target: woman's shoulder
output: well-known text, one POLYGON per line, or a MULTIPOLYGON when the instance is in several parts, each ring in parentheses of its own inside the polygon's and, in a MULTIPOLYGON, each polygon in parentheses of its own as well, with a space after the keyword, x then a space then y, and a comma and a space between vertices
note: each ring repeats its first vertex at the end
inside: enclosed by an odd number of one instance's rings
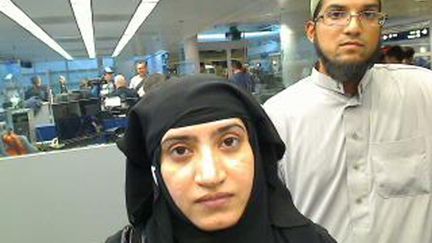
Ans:
POLYGON ((329 234, 327 230, 320 226, 311 222, 311 223, 302 226, 287 228, 284 229, 282 238, 287 238, 290 242, 303 243, 337 243, 337 241, 329 234))
POLYGON ((310 225, 313 227, 317 234, 320 243, 337 243, 337 241, 330 235, 326 229, 317 224, 312 223, 314 224, 310 225))
POLYGON ((126 226, 122 229, 106 239, 105 243, 144 243, 146 242, 144 237, 142 237, 140 233, 133 228, 133 226, 129 225, 127 226, 126 226))

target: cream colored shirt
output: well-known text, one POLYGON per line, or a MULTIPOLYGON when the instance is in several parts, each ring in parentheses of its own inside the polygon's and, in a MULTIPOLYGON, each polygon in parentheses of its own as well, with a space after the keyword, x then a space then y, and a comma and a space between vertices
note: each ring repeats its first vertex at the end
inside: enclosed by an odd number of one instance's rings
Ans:
POLYGON ((310 77, 300 81, 268 100, 264 106, 288 148, 279 165, 281 177, 291 191, 295 203, 299 210, 314 221, 324 226, 341 243, 432 243, 432 71, 414 66, 393 65, 376 65, 366 73, 358 88, 359 95, 351 98, 344 95, 342 85, 314 69, 310 77))

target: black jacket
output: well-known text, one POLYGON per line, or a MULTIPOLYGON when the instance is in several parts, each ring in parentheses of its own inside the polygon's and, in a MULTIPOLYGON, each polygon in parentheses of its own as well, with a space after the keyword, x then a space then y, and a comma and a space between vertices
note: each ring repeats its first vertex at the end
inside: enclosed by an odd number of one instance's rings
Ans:
MULTIPOLYGON (((284 235, 289 237, 289 242, 298 243, 336 243, 336 241, 330 236, 326 230, 318 225, 311 223, 311 224, 304 226, 288 228, 284 235)), ((104 243, 144 243, 146 242, 144 234, 142 236, 131 226, 129 225, 124 228, 108 238, 104 243)), ((227 241, 223 243, 228 243, 227 241)))

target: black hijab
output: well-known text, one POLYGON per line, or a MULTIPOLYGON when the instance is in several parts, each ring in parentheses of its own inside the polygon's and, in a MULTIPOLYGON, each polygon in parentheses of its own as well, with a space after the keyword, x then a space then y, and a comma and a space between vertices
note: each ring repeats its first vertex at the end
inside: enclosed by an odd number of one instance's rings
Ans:
POLYGON ((311 222, 298 212, 294 206, 289 192, 277 176, 277 161, 281 159, 285 148, 274 127, 260 105, 252 96, 226 81, 213 78, 189 77, 170 82, 156 91, 147 93, 132 109, 129 115, 129 126, 122 140, 118 142, 119 147, 127 157, 126 176, 126 202, 129 219, 139 233, 150 243, 197 242, 245 242, 249 243, 258 242, 326 242, 313 226, 311 222), (236 225, 227 229, 211 232, 202 231, 192 224, 174 203, 167 189, 160 172, 161 154, 160 142, 165 133, 170 129, 225 119, 240 118, 247 128, 251 145, 255 159, 255 172, 251 194, 244 213, 236 225))

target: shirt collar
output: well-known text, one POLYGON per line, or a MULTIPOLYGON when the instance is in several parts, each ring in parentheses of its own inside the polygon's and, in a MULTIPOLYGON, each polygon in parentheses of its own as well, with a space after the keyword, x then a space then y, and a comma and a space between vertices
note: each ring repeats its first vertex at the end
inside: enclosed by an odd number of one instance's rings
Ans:
MULTIPOLYGON (((313 82, 317 85, 321 87, 341 94, 344 95, 344 89, 343 84, 333 79, 327 75, 320 72, 315 68, 313 68, 311 76, 313 82)), ((365 74, 360 82, 360 83, 358 87, 358 93, 361 98, 366 89, 372 78, 372 73, 370 69, 365 73, 365 74)))

